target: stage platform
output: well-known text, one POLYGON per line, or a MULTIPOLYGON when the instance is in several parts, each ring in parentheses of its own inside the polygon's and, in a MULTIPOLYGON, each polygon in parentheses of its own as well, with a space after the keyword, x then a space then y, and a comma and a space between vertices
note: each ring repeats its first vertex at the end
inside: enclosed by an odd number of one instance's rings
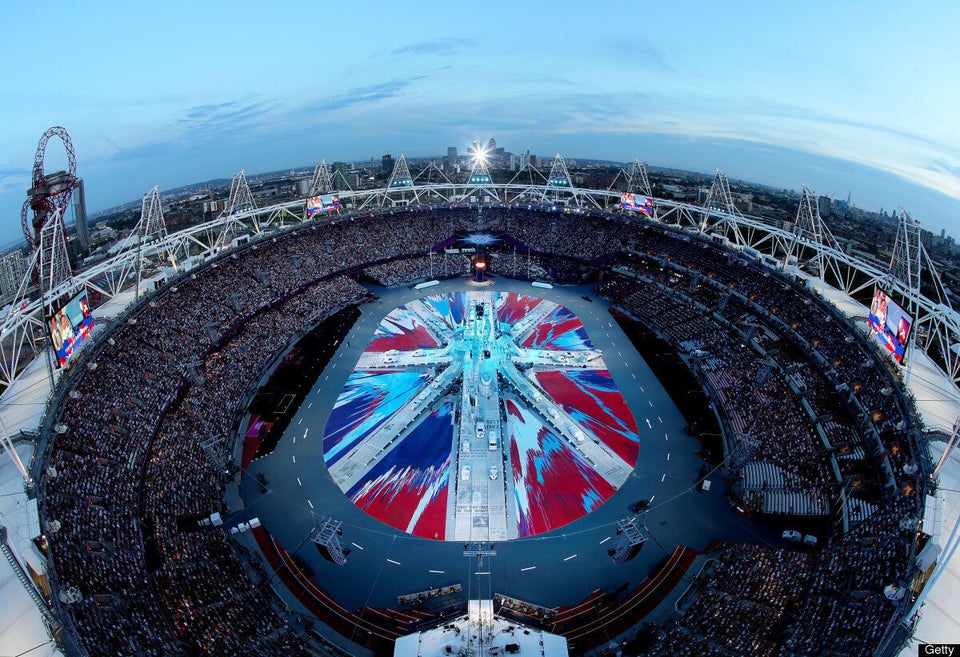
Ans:
MULTIPOLYGON (((365 607, 396 607, 399 594, 460 583, 467 599, 489 597, 496 592, 550 608, 578 604, 597 590, 634 589, 681 545, 701 551, 715 539, 779 545, 781 541, 772 529, 733 512, 725 496, 727 486, 721 471, 709 474, 714 486, 706 493, 695 488, 703 462, 696 454, 700 442, 684 432, 684 417, 611 316, 607 302, 593 297, 587 287, 532 288, 529 283, 498 278, 490 289, 467 288, 466 280, 449 280, 429 289, 429 295, 510 293, 539 298, 566 309, 579 318, 593 348, 602 352, 603 366, 619 390, 636 423, 639 442, 635 465, 605 502, 564 526, 525 537, 494 538, 491 533, 462 539, 454 525, 450 541, 418 536, 379 521, 356 506, 338 486, 324 458, 324 432, 339 397, 347 386, 356 364, 374 352, 367 348, 388 313, 425 296, 424 290, 371 288, 378 299, 361 307, 362 313, 291 420, 288 428, 271 456, 252 462, 239 485, 243 508, 232 508, 231 521, 258 516, 265 530, 312 574, 315 581, 347 610, 365 607), (640 519, 650 539, 636 557, 623 565, 614 564, 607 551, 617 545, 617 520, 634 516, 634 505, 642 499, 652 502, 640 519), (343 567, 324 559, 309 538, 323 516, 343 522, 340 543, 350 552, 343 567), (464 543, 494 543, 496 556, 464 558, 464 543)), ((504 490, 502 470, 497 481, 491 480, 485 467, 471 468, 471 477, 504 490)), ((462 396, 443 395, 430 404, 431 411, 462 402, 462 396)), ((444 435, 448 455, 457 460, 463 452, 452 449, 454 430, 444 435)), ((507 525, 516 522, 507 510, 507 525)), ((461 482, 459 469, 449 471, 461 482)), ((438 424, 450 421, 439 414, 438 424)))

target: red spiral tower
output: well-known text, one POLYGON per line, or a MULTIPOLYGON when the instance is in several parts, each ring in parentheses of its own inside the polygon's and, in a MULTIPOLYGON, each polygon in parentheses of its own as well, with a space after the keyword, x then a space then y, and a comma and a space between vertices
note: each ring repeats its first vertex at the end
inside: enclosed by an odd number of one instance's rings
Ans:
POLYGON ((70 201, 74 189, 77 183, 75 151, 71 140, 66 130, 58 125, 48 129, 42 136, 39 142, 32 171, 32 181, 27 200, 23 205, 21 218, 24 235, 31 248, 38 247, 40 232, 50 219, 59 213, 61 221, 70 201), (46 174, 44 170, 44 159, 47 146, 51 137, 58 137, 64 145, 68 159, 68 169, 46 174), (29 217, 29 209, 33 209, 33 218, 29 217))

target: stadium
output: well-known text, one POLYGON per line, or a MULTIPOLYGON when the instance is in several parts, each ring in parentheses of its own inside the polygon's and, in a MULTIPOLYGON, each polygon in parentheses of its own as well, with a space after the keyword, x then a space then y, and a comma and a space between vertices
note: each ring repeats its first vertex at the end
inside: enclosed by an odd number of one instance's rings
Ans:
POLYGON ((4 319, 6 399, 51 379, 34 459, 22 469, 39 530, 17 553, 21 570, 35 585, 49 625, 67 654, 274 654, 401 655, 533 652, 543 654, 895 654, 908 639, 945 543, 930 513, 937 471, 923 435, 951 428, 957 404, 918 402, 910 387, 934 380, 956 390, 958 322, 923 251, 916 222, 903 212, 891 262, 885 270, 839 249, 806 188, 793 222, 775 223, 739 212, 719 171, 705 203, 697 205, 653 197, 645 165, 636 163, 618 189, 578 189, 558 154, 547 176, 496 184, 480 156, 461 182, 429 166, 414 176, 401 155, 383 188, 355 191, 337 185, 321 162, 305 199, 257 208, 242 171, 234 178, 227 208, 213 221, 168 234, 156 188, 144 198, 140 222, 111 259, 74 274, 64 262, 62 213, 53 203, 33 226, 41 292, 4 319))

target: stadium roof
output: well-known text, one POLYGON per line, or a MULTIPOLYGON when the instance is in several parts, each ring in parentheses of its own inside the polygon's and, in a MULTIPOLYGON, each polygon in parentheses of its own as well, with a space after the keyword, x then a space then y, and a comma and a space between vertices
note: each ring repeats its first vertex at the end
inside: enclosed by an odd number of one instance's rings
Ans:
MULTIPOLYGON (((954 424, 960 416, 960 391, 950 378, 938 368, 926 353, 918 348, 913 350, 909 357, 909 376, 907 388, 914 400, 924 428, 929 431, 939 431, 950 433, 954 424)), ((796 270, 791 271, 808 280, 810 289, 821 296, 841 311, 862 332, 869 335, 869 330, 866 323, 868 308, 841 291, 796 270)))
MULTIPOLYGON (((937 491, 937 505, 939 509, 943 535, 930 539, 938 541, 943 550, 940 559, 947 559, 943 566, 943 571, 926 597, 913 637, 900 653, 901 657, 917 655, 919 643, 955 643, 960 634, 960 560, 950 558, 950 550, 957 547, 960 537, 954 535, 952 543, 948 539, 960 516, 960 452, 954 449, 939 474, 939 485, 937 491)), ((939 460, 947 444, 938 441, 930 443, 930 451, 932 459, 939 460)))
MULTIPOLYGON (((16 577, 5 558, 0 563, 0 596, 4 612, 0 618, 0 644, 3 654, 37 657, 62 654, 51 640, 48 635, 40 613, 16 577)), ((11 459, 4 455, 0 461, 0 514, 8 532, 8 542, 15 553, 22 541, 30 539, 28 527, 35 526, 38 520, 29 516, 36 513, 36 505, 27 503, 21 476, 11 459)), ((24 444, 17 447, 18 454, 25 463, 29 463, 33 450, 32 444, 24 444)))

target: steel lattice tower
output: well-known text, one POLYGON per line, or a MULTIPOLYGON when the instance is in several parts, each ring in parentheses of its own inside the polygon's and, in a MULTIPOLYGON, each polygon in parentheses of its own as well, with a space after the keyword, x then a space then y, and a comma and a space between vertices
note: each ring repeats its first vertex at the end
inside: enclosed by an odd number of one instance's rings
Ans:
POLYGON ((39 233, 39 241, 37 248, 39 257, 38 270, 41 291, 48 309, 52 313, 54 300, 50 297, 59 285, 73 278, 66 246, 64 225, 62 211, 58 208, 51 217, 46 220, 39 233))
MULTIPOLYGON (((898 211, 898 228, 888 270, 888 277, 899 283, 899 286, 888 284, 890 290, 899 287, 904 293, 907 311, 916 323, 920 306, 921 276, 924 252, 921 242, 921 232, 919 223, 900 207, 898 211)), ((908 354, 912 352, 916 341, 917 327, 910 331, 909 343, 906 348, 908 354)), ((913 359, 908 357, 905 382, 909 383, 913 359)))
POLYGON ((311 196, 315 196, 330 193, 333 188, 331 178, 325 160, 317 164, 313 175, 310 193, 311 196))
POLYGON ((409 167, 405 157, 402 153, 397 160, 384 188, 380 204, 382 208, 393 202, 390 195, 399 191, 399 199, 409 202, 406 198, 406 193, 409 189, 412 195, 412 202, 417 202, 419 199, 409 167))
POLYGON ((133 232, 139 235, 144 243, 155 239, 163 239, 168 235, 163 216, 161 203, 157 185, 152 190, 144 196, 142 203, 141 218, 133 232))
POLYGON ((922 247, 920 240, 921 234, 919 222, 913 220, 907 212, 900 208, 898 212, 898 228, 888 270, 891 276, 905 285, 909 291, 912 300, 915 291, 919 294, 922 263, 921 255, 922 247))
POLYGON ((715 175, 715 177, 703 206, 709 210, 714 209, 733 215, 740 215, 739 211, 735 206, 730 189, 728 180, 724 173, 717 169, 715 175))
POLYGON ((404 188, 411 187, 413 182, 405 156, 401 153, 388 180, 386 187, 388 191, 395 188, 404 188))
POLYGON ((569 189, 573 187, 570 179, 569 173, 564 160, 559 152, 555 157, 547 182, 547 187, 555 187, 565 189, 569 189))
POLYGON ((718 168, 705 202, 703 216, 699 229, 701 234, 712 228, 726 228, 733 232, 735 243, 740 244, 745 243, 741 235, 739 223, 744 217, 735 206, 727 177, 718 168), (711 226, 710 222, 712 217, 717 222, 711 226))
POLYGON ((221 214, 220 217, 235 215, 242 212, 253 210, 257 208, 245 176, 245 171, 242 170, 232 178, 230 195, 227 206, 221 214))
POLYGON ((652 189, 649 180, 649 173, 647 163, 636 160, 633 164, 631 173, 628 180, 627 188, 627 192, 632 193, 637 193, 652 197, 652 189))
POLYGON ((782 266, 787 267, 790 263, 792 256, 796 255, 802 250, 804 245, 810 245, 813 250, 813 256, 807 261, 813 264, 814 273, 821 281, 825 280, 826 272, 832 262, 827 253, 841 251, 839 245, 820 215, 818 203, 816 194, 804 185, 792 233, 793 238, 788 244, 782 266))

